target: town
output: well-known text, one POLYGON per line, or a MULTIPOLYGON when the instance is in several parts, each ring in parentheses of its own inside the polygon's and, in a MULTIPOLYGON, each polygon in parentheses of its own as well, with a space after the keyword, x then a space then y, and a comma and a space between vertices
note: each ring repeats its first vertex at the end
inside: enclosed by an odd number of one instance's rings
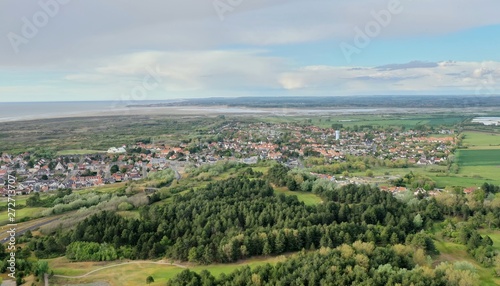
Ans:
MULTIPOLYGON (((286 123, 244 123, 236 121, 232 122, 188 140, 182 140, 174 145, 148 140, 118 147, 110 147, 107 151, 94 154, 54 156, 53 158, 37 158, 28 152, 16 155, 3 153, 0 162, 0 186, 5 183, 5 176, 14 172, 18 178, 19 184, 16 191, 19 196, 36 192, 48 192, 60 189, 71 189, 75 190, 127 181, 135 181, 145 177, 150 173, 172 168, 180 179, 180 173, 187 166, 197 167, 206 164, 213 164, 220 161, 231 161, 254 164, 261 160, 274 160, 292 168, 307 168, 313 175, 333 181, 340 185, 352 183, 368 183, 362 178, 349 176, 349 171, 367 171, 366 177, 372 177, 369 172, 370 166, 382 166, 390 168, 405 168, 410 166, 435 165, 452 167, 450 157, 457 145, 457 140, 453 130, 401 130, 368 126, 343 127, 342 124, 335 124, 330 128, 321 128, 309 125, 286 123)), ((7 189, 0 187, 1 195, 7 195, 7 189)), ((392 191, 400 189, 385 188, 392 191)))

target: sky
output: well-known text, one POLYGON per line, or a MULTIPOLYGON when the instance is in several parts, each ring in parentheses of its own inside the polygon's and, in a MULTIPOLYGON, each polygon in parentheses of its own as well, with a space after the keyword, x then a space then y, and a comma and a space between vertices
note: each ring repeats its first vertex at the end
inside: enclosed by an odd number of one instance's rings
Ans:
POLYGON ((116 0, 2 0, 0 6, 0 102, 22 101, 141 100, 164 100, 199 97, 278 96, 433 95, 500 95, 500 16, 500 2, 496 0, 354 0, 150 0, 146 1, 116 0))

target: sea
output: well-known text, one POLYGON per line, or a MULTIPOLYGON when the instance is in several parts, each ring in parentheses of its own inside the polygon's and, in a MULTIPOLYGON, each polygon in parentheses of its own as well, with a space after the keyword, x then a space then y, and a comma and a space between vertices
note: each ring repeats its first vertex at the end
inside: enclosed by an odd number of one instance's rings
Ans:
MULTIPOLYGON (((90 113, 102 113, 111 112, 116 113, 122 110, 129 110, 128 103, 121 101, 73 101, 71 102, 0 102, 0 122, 42 119, 49 118, 72 117, 83 116, 90 113)), ((173 101, 146 101, 134 102, 134 104, 143 105, 174 102, 179 100, 173 101)))

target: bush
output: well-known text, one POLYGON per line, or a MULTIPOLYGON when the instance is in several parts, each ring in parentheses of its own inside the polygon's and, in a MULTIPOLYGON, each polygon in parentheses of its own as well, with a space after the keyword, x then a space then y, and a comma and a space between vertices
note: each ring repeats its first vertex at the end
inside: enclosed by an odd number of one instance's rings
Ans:
POLYGON ((123 202, 118 205, 118 210, 121 211, 128 211, 134 209, 134 207, 131 203, 127 202, 123 202))

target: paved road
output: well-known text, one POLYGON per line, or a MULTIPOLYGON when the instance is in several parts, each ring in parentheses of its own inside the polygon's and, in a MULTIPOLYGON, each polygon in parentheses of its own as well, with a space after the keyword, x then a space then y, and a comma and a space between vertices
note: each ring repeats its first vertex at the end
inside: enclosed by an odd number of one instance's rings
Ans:
MULTIPOLYGON (((17 227, 16 228, 16 237, 18 237, 22 235, 29 230, 33 231, 34 230, 59 219, 61 217, 60 216, 53 219, 39 223, 36 224, 32 226, 25 228, 24 229, 22 225, 17 227)), ((1 240, 0 243, 5 243, 8 241, 9 237, 10 236, 7 236, 1 240)), ((7 225, 3 226, 3 227, 5 230, 6 231, 10 229, 11 228, 7 225)))

